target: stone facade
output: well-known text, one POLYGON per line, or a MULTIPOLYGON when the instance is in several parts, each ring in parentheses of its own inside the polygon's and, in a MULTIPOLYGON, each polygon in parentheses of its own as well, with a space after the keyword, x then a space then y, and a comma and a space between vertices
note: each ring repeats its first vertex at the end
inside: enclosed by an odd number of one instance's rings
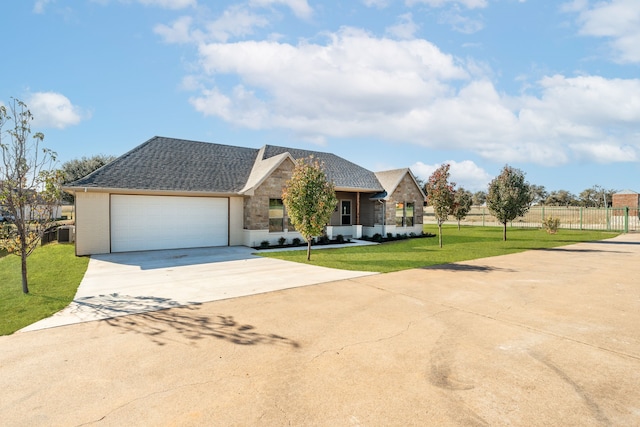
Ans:
POLYGON ((269 230, 269 199, 282 199, 282 192, 291 176, 295 165, 290 161, 285 161, 263 182, 256 188, 253 196, 245 198, 244 203, 244 229, 253 230, 269 230))
POLYGON ((407 173, 386 202, 386 212, 385 225, 396 225, 396 213, 395 209, 396 203, 414 203, 414 224, 423 224, 423 211, 424 199, 420 190, 416 185, 413 179, 407 173))

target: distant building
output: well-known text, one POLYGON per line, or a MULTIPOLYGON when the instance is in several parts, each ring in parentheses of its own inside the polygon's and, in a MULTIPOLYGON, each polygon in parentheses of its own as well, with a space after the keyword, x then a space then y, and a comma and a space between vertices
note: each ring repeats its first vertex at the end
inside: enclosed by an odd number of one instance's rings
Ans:
POLYGON ((630 190, 625 190, 614 194, 612 198, 612 208, 622 208, 629 207, 629 216, 638 216, 639 211, 640 207, 640 193, 630 190))

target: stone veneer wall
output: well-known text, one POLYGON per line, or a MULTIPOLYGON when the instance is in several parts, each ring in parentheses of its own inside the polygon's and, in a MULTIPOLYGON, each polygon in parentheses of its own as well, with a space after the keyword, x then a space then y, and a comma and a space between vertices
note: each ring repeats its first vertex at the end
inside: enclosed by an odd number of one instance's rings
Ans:
POLYGON ((290 161, 286 160, 256 189, 253 196, 245 198, 244 203, 244 228, 250 230, 268 230, 269 226, 269 199, 281 199, 283 189, 286 185, 286 181, 290 179, 292 173, 295 165, 290 161))
POLYGON ((405 202, 414 202, 414 224, 423 224, 423 196, 413 180, 407 173, 391 196, 389 198, 387 202, 386 215, 386 225, 396 225, 395 208, 396 203, 405 202))

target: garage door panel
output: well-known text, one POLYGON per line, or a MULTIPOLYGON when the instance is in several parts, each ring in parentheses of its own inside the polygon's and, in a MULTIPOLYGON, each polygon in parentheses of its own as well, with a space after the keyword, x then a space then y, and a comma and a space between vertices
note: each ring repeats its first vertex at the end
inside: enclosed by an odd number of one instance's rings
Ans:
POLYGON ((228 198, 153 196, 111 195, 111 252, 163 249, 171 249, 191 247, 224 246, 228 244, 228 198))

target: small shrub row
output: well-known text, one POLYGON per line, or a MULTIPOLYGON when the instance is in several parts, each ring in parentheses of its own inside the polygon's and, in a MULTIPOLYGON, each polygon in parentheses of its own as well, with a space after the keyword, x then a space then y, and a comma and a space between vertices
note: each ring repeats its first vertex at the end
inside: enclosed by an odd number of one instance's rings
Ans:
POLYGON ((437 235, 430 233, 423 233, 417 234, 413 232, 408 234, 404 233, 402 234, 398 233, 394 235, 391 233, 386 233, 386 236, 384 238, 379 232, 370 237, 362 237, 362 240, 372 241, 375 242, 380 243, 399 240, 403 240, 413 238, 419 238, 434 237, 437 235))
MULTIPOLYGON (((254 247, 254 249, 261 249, 282 248, 291 247, 306 246, 306 243, 302 242, 301 238, 293 238, 290 244, 287 243, 287 239, 283 237, 279 237, 277 245, 273 245, 267 240, 263 240, 258 247, 254 247)), ((317 245, 340 244, 350 243, 352 241, 350 239, 346 238, 342 235, 338 235, 334 240, 330 239, 325 235, 324 235, 312 240, 312 245, 317 245)))

